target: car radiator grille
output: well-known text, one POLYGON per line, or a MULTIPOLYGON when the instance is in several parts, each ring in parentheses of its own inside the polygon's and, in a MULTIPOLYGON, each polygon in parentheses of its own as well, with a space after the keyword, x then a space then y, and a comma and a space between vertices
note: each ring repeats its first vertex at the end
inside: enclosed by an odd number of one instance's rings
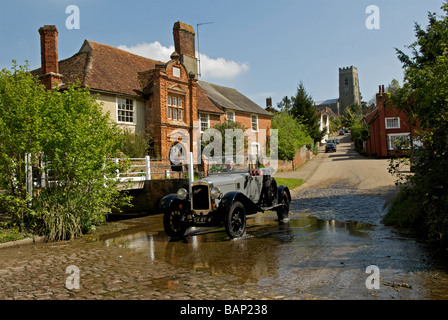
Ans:
POLYGON ((193 210, 205 210, 209 209, 209 187, 205 185, 198 185, 192 187, 192 206, 193 210))

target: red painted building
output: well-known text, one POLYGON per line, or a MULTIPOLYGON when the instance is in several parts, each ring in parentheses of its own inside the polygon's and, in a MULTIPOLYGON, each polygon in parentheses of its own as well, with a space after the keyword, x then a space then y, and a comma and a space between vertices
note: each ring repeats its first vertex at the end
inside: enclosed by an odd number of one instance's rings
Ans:
POLYGON ((409 147, 421 145, 417 133, 420 129, 417 120, 417 125, 412 125, 410 120, 405 112, 391 105, 388 99, 389 93, 384 92, 384 85, 379 87, 379 92, 376 96, 376 108, 363 118, 363 123, 368 125, 370 134, 369 138, 364 143, 364 149, 367 155, 382 158, 389 157, 396 154, 395 147, 398 142, 403 142, 409 147))

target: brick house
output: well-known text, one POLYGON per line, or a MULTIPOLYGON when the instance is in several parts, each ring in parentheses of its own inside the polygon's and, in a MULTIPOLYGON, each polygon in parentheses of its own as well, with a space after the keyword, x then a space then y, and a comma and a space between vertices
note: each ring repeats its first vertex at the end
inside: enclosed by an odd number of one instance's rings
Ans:
MULTIPOLYGON (((75 81, 79 81, 81 86, 90 88, 105 112, 109 112, 111 119, 133 133, 146 132, 150 134, 154 142, 155 157, 168 158, 173 147, 179 143, 187 150, 196 151, 200 141, 200 133, 216 124, 227 120, 240 122, 259 139, 265 139, 258 134, 270 135, 271 121, 272 115, 235 89, 198 80, 197 61, 195 54, 195 33, 191 25, 176 21, 173 28, 175 50, 167 63, 142 57, 114 47, 88 40, 84 41, 79 51, 71 57, 63 60, 58 60, 58 51, 57 44, 58 32, 56 26, 45 26, 39 29, 41 44, 41 68, 32 71, 48 89, 58 88, 62 90, 75 81)), ((259 144, 254 141, 247 152, 259 150, 259 144)))
POLYGON ((361 120, 364 125, 368 125, 370 134, 368 138, 364 143, 364 149, 368 156, 375 156, 379 158, 386 158, 395 155, 395 146, 398 141, 403 141, 408 143, 410 147, 421 146, 421 143, 418 139, 416 132, 420 130, 419 123, 411 127, 409 119, 405 112, 396 108, 388 102, 388 93, 384 92, 384 85, 379 87, 379 92, 376 96, 376 107, 361 120))

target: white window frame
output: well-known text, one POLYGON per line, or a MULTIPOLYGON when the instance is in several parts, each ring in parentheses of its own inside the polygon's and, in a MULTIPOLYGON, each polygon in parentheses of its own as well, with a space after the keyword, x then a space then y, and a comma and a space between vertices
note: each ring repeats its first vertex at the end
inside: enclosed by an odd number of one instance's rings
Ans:
POLYGON ((171 120, 179 121, 183 121, 183 115, 184 115, 183 111, 183 107, 184 103, 183 104, 184 97, 180 96, 170 95, 168 94, 167 98, 168 112, 168 119, 171 120))
POLYGON ((408 150, 410 147, 410 133, 395 133, 391 134, 387 134, 387 146, 388 150, 395 150, 395 145, 394 141, 398 138, 396 137, 407 137, 408 143, 409 141, 407 148, 408 150))
POLYGON ((260 147, 260 143, 256 142, 252 142, 254 143, 251 143, 251 155, 256 156, 258 157, 261 153, 260 147), (254 147, 256 147, 256 151, 254 154, 254 147))
POLYGON ((202 134, 205 130, 210 128, 210 115, 206 113, 200 113, 199 117, 200 123, 200 131, 202 134), (207 120, 206 125, 207 123, 207 127, 204 131, 203 128, 202 124, 204 123, 203 118, 201 117, 206 116, 207 120))
POLYGON ((122 124, 127 124, 134 125, 136 122, 136 103, 135 99, 126 98, 122 97, 116 97, 116 117, 117 123, 122 124), (118 119, 122 117, 131 117, 133 121, 129 121, 118 119), (130 109, 127 109, 128 100, 131 102, 130 109), (126 115, 120 115, 120 112, 124 112, 125 114, 126 115), (124 102, 124 109, 122 109, 123 104, 124 102), (126 113, 130 113, 129 115, 127 114, 126 113))
POLYGON ((235 122, 235 112, 233 111, 227 111, 226 114, 226 119, 229 121, 235 122), (230 113, 233 116, 229 117, 230 113))
POLYGON ((400 118, 398 117, 386 117, 385 120, 385 128, 388 129, 400 129, 400 118), (388 120, 393 120, 397 122, 397 126, 389 126, 388 124, 388 120))
POLYGON ((258 116, 259 115, 251 114, 251 126, 252 132, 257 132, 259 131, 258 116), (256 121, 256 130, 254 130, 254 126, 253 117, 255 117, 256 121))

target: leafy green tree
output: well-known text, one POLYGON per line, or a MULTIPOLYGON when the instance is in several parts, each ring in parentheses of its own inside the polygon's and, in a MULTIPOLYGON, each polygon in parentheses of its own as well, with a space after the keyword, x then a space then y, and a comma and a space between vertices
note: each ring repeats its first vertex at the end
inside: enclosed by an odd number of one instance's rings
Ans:
POLYGON ((341 118, 339 116, 335 116, 330 118, 330 133, 338 131, 341 128, 342 122, 341 118))
POLYGON ((324 135, 325 135, 325 131, 320 130, 319 122, 319 118, 312 98, 306 91, 304 86, 302 82, 300 82, 297 91, 292 108, 291 114, 302 122, 306 127, 308 133, 312 139, 316 142, 321 141, 324 135))
MULTIPOLYGON (((444 15, 440 17, 434 13, 428 13, 429 23, 425 30, 419 24, 415 25, 416 41, 408 47, 412 53, 411 57, 397 49, 398 58, 402 62, 405 73, 403 87, 397 90, 391 99, 393 104, 406 112, 411 121, 410 125, 414 128, 418 119, 423 130, 419 132, 425 148, 412 150, 411 158, 414 174, 407 177, 408 184, 404 187, 403 192, 398 201, 392 208, 391 215, 402 216, 409 216, 412 212, 412 219, 407 219, 410 225, 416 226, 430 238, 446 240, 448 236, 448 175, 448 106, 447 102, 448 96, 448 5, 446 1, 442 7, 444 15)), ((391 168, 392 172, 396 166, 392 163, 391 168)))
POLYGON ((151 143, 152 139, 150 135, 144 132, 133 133, 126 129, 123 133, 123 142, 121 150, 123 154, 130 158, 143 158, 147 155, 151 153, 151 143))
POLYGON ((48 91, 28 72, 27 67, 21 67, 14 64, 12 71, 4 70, 0 71, 0 190, 6 190, 0 194, 0 202, 4 205, 4 210, 19 221, 22 227, 46 236, 51 240, 70 239, 83 234, 104 221, 106 216, 114 206, 128 202, 129 197, 122 197, 117 188, 116 171, 120 166, 108 159, 118 156, 121 146, 121 132, 115 124, 111 122, 108 114, 103 114, 101 107, 90 94, 89 90, 72 84, 64 91, 48 91), (42 178, 47 185, 30 201, 25 191, 25 156, 31 155, 34 174, 42 178), (17 216, 17 208, 21 214, 17 216))
POLYGON ((294 97, 288 98, 290 97, 286 96, 278 103, 277 102, 277 107, 283 112, 287 114, 289 114, 292 107, 294 101, 294 97))
POLYGON ((292 116, 282 113, 278 113, 273 117, 272 122, 272 129, 278 129, 278 158, 282 160, 293 160, 296 154, 301 147, 305 145, 312 144, 313 140, 307 133, 306 126, 298 120, 292 116))
MULTIPOLYGON (((244 125, 238 122, 228 120, 221 123, 215 125, 211 128, 219 132, 219 135, 212 135, 210 138, 210 142, 208 141, 201 140, 201 144, 202 152, 204 152, 204 148, 208 146, 211 143, 215 143, 221 147, 221 154, 222 156, 226 155, 226 130, 232 130, 230 131, 240 132, 242 138, 246 129, 244 125)), ((239 135, 232 138, 232 145, 233 155, 240 154, 244 153, 244 150, 240 150, 237 142, 239 135)), ((241 147, 246 150, 248 145, 247 140, 248 139, 244 139, 244 143, 241 147)), ((215 156, 213 149, 210 156, 215 156)))
POLYGON ((392 94, 393 96, 400 88, 400 86, 398 80, 394 79, 393 78, 391 82, 386 88, 386 92, 388 92, 392 94))

